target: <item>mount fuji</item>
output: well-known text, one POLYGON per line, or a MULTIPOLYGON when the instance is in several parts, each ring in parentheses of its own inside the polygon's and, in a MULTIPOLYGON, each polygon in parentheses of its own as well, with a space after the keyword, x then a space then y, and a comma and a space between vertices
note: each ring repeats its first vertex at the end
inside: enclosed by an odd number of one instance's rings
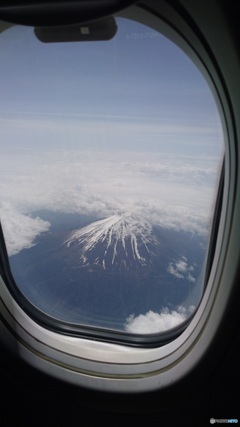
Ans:
POLYGON ((108 218, 94 222, 86 226, 71 233, 65 243, 69 249, 74 250, 78 255, 78 259, 79 265, 88 267, 93 266, 97 266, 101 267, 105 270, 122 272, 147 267, 152 263, 152 259, 156 257, 159 251, 161 244, 160 239, 150 222, 131 213, 125 212, 120 212, 108 218))
POLYGON ((201 286, 197 285, 197 281, 201 274, 204 258, 206 243, 202 237, 190 233, 162 227, 152 223, 147 219, 132 212, 120 212, 103 219, 78 215, 73 216, 62 213, 54 215, 50 212, 37 212, 36 215, 51 222, 52 228, 37 239, 34 246, 10 257, 11 270, 20 291, 38 308, 49 315, 65 321, 96 326, 108 327, 123 330, 127 317, 133 314, 136 316, 149 311, 159 312, 163 308, 174 309, 188 300, 190 305, 196 305, 201 293, 201 286))

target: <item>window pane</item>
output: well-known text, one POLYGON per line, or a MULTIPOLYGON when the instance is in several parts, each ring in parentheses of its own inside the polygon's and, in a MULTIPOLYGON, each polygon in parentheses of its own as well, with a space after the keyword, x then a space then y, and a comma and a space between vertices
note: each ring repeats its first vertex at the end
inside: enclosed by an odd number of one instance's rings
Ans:
POLYGON ((159 332, 170 329, 183 321, 194 311, 202 296, 205 263, 223 151, 223 135, 217 108, 211 92, 202 75, 193 63, 176 45, 159 33, 137 22, 117 17, 118 32, 111 41, 55 43, 44 44, 35 37, 33 29, 15 26, 0 35, 0 151, 1 159, 0 182, 0 215, 13 277, 22 294, 41 311, 57 319, 80 324, 139 333, 159 332))

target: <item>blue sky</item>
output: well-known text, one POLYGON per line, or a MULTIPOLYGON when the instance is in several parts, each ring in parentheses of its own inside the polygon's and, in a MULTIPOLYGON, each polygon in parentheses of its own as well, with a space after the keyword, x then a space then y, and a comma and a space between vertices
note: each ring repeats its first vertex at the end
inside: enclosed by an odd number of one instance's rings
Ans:
MULTIPOLYGON (((0 111, 5 114, 14 112, 21 115, 42 115, 49 120, 70 120, 71 116, 83 120, 90 118, 99 117, 103 123, 121 120, 120 126, 125 121, 150 121, 157 120, 158 125, 182 126, 184 130, 178 131, 178 139, 175 134, 175 141, 180 140, 186 127, 201 128, 201 132, 211 133, 212 127, 220 126, 215 103, 208 87, 203 77, 191 60, 173 43, 160 34, 138 23, 121 18, 118 23, 118 32, 114 39, 108 42, 102 42, 43 44, 36 39, 31 28, 22 31, 21 27, 12 28, 1 35, 0 43, 1 55, 3 59, 0 70, 1 90, 0 111), (141 34, 143 38, 134 39, 137 34, 141 34)), ((47 144, 53 142, 51 137, 47 144)))
POLYGON ((112 41, 102 42, 43 44, 36 39, 31 28, 12 27, 0 35, 0 153, 3 165, 0 174, 0 207, 4 226, 10 232, 17 225, 24 238, 22 242, 31 242, 39 232, 47 230, 48 225, 28 217, 31 212, 42 208, 87 213, 93 212, 100 217, 110 215, 120 207, 137 210, 166 226, 172 226, 201 231, 211 214, 215 196, 220 157, 223 150, 223 136, 216 105, 211 92, 201 73, 187 56, 173 43, 157 32, 139 23, 119 18, 117 34, 112 41))

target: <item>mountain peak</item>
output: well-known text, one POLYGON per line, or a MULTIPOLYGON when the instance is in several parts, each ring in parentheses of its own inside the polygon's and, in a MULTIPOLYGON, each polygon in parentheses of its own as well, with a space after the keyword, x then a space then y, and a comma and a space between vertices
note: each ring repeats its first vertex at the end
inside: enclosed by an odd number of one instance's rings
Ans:
POLYGON ((150 254, 155 253, 159 242, 154 234, 152 226, 149 221, 138 216, 134 213, 126 211, 118 211, 117 213, 109 217, 92 223, 71 233, 69 237, 65 243, 68 247, 73 246, 79 251, 79 263, 83 266, 91 266, 95 265, 102 266, 103 269, 111 269, 117 266, 128 270, 133 268, 146 266, 150 258, 150 254))

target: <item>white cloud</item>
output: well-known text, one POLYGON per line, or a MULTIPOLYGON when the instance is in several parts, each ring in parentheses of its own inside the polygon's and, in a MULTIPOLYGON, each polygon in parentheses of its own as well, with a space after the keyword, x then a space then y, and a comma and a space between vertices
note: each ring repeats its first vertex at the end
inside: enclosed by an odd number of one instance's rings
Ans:
POLYGON ((7 204, 3 204, 0 208, 0 213, 1 221, 3 228, 4 235, 7 243, 7 247, 9 255, 13 255, 24 249, 31 248, 34 244, 34 239, 41 233, 45 232, 49 229, 50 225, 47 221, 43 221, 42 219, 38 218, 32 218, 28 216, 16 211, 11 205, 7 204))
POLYGON ((177 270, 182 272, 186 272, 186 270, 188 270, 187 262, 185 260, 181 259, 176 263, 176 266, 177 270))
POLYGON ((132 315, 127 318, 125 326, 125 330, 130 333, 144 334, 157 333, 172 329, 180 324, 185 320, 192 314, 195 309, 194 305, 187 308, 180 306, 175 310, 170 311, 168 308, 163 308, 161 312, 157 313, 150 310, 146 314, 142 314, 135 317, 132 315))
POLYGON ((182 257, 177 260, 178 261, 170 262, 167 268, 168 273, 179 279, 185 279, 189 281, 190 282, 194 283, 196 279, 195 279, 191 273, 192 272, 194 271, 194 265, 189 265, 186 257, 182 256, 182 257))
MULTIPOLYGON (((29 218, 32 212, 44 209, 69 213, 90 214, 100 218, 110 216, 120 209, 133 211, 160 226, 203 234, 207 234, 214 204, 216 188, 218 157, 204 156, 174 153, 175 148, 179 151, 177 142, 172 147, 174 154, 164 152, 166 144, 157 130, 152 138, 150 130, 157 124, 150 123, 142 126, 136 121, 131 126, 118 121, 108 124, 103 120, 98 119, 96 126, 88 126, 93 122, 86 120, 82 123, 70 119, 65 123, 57 119, 54 128, 54 120, 35 119, 26 120, 16 119, 16 128, 10 120, 6 120, 1 130, 2 139, 0 145, 1 164, 0 179, 0 201, 11 205, 15 216, 19 214, 18 220, 22 219, 22 238, 25 230, 27 241, 29 233, 29 222, 37 225, 35 230, 41 232, 43 224, 29 218), (140 138, 143 128, 148 129, 149 137, 140 138)), ((12 219, 2 216, 3 225, 12 219)))

